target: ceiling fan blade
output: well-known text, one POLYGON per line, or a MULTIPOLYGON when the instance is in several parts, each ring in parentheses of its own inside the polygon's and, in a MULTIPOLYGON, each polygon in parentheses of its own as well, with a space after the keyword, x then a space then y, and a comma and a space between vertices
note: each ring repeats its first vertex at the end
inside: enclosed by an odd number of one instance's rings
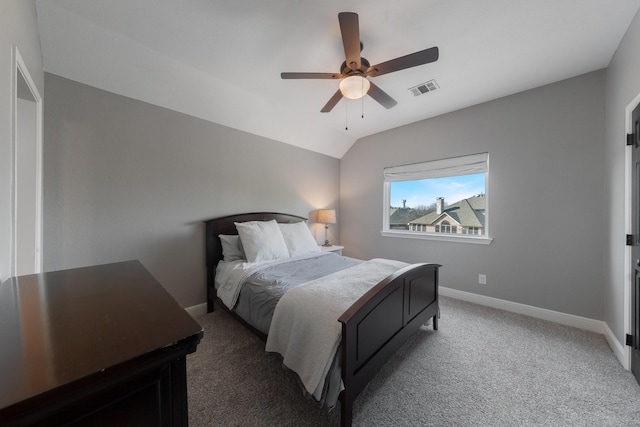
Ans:
POLYGON ((374 77, 428 63, 437 61, 439 56, 439 51, 437 47, 433 47, 421 51, 394 59, 369 67, 366 74, 367 76, 374 77))
POLYGON ((384 107, 387 109, 389 109, 397 105, 397 101, 392 98, 385 92, 376 85, 370 81, 370 87, 368 91, 368 95, 370 96, 384 107))
POLYGON ((339 88, 336 92, 322 109, 321 112, 325 113, 330 112, 337 103, 341 100, 343 96, 339 88))
POLYGON ((361 59, 360 54, 361 48, 359 32, 359 25, 358 14, 351 12, 340 12, 338 16, 342 37, 347 67, 354 71, 361 67, 361 59))
POLYGON ((344 76, 338 73, 325 73, 303 72, 281 72, 281 79, 342 79, 344 76))

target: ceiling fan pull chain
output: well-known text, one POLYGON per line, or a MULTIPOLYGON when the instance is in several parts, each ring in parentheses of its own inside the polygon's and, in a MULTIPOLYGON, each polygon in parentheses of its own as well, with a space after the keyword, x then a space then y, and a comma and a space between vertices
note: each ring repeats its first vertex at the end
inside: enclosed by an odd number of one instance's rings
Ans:
POLYGON ((362 93, 361 100, 361 118, 364 118, 364 94, 365 96, 364 87, 364 82, 365 78, 362 78, 361 84, 362 90, 361 95, 362 93))
POLYGON ((345 102, 345 130, 348 130, 348 102, 345 102))

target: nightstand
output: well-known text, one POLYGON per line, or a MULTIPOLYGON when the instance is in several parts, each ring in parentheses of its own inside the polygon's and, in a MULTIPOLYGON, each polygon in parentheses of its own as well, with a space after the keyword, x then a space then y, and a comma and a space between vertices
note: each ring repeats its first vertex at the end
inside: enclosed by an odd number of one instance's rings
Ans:
POLYGON ((344 246, 334 245, 330 245, 332 246, 320 246, 321 250, 327 252, 334 252, 338 254, 338 255, 342 255, 342 251, 344 248, 344 246))

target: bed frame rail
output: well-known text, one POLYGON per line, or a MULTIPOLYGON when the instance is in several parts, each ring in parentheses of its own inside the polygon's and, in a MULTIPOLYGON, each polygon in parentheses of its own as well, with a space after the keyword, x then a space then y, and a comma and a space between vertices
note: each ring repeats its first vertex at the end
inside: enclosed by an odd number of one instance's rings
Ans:
POLYGON ((384 364, 407 340, 418 328, 433 317, 433 329, 437 331, 439 310, 438 305, 438 273, 440 265, 436 264, 421 263, 408 266, 387 277, 364 295, 338 319, 342 324, 342 376, 345 388, 341 396, 342 426, 351 426, 353 401, 384 364))

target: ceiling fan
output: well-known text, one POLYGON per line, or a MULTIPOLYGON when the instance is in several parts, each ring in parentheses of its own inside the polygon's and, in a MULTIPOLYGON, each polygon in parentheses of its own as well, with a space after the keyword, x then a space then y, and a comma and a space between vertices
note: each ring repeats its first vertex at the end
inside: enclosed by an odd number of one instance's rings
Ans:
POLYGON ((375 77, 397 71, 437 61, 439 56, 439 51, 437 46, 371 66, 367 59, 360 56, 363 46, 360 40, 358 14, 351 12, 340 12, 338 17, 346 59, 341 66, 339 73, 293 72, 281 72, 281 79, 330 79, 341 80, 340 87, 322 109, 321 112, 330 112, 343 96, 352 99, 358 99, 367 94, 387 109, 394 107, 398 103, 394 99, 376 85, 366 78, 375 77))

